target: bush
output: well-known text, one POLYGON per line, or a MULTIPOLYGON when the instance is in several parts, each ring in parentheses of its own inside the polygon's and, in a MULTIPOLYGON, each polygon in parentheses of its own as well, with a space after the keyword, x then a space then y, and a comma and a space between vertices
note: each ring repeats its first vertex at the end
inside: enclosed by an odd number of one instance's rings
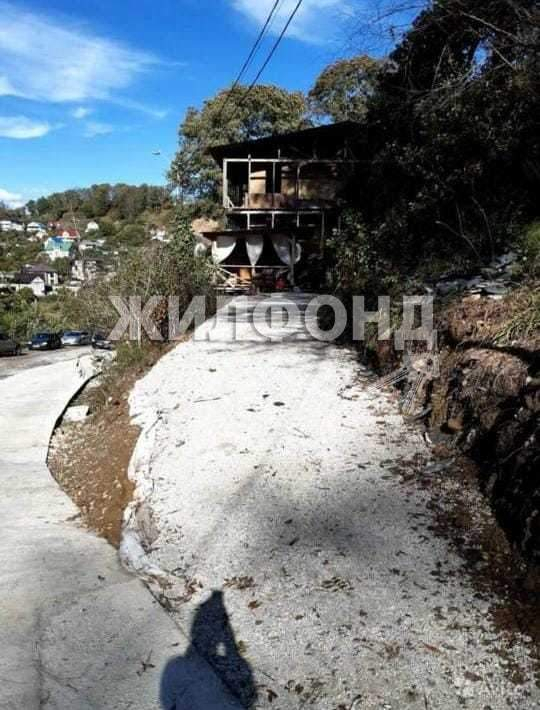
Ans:
MULTIPOLYGON (((154 296, 161 296, 165 299, 170 296, 178 296, 181 311, 185 310, 195 295, 204 295, 207 302, 207 312, 212 312, 214 305, 214 293, 212 288, 213 264, 207 259, 194 256, 195 241, 187 217, 181 209, 176 217, 173 229, 173 239, 171 243, 153 242, 146 247, 130 251, 123 256, 117 272, 112 279, 99 281, 71 296, 66 296, 64 303, 67 311, 75 315, 81 327, 108 332, 113 328, 118 318, 118 314, 111 301, 110 296, 118 296, 124 299, 134 296, 140 297, 143 304, 154 296)), ((168 326, 166 302, 164 300, 153 316, 162 334, 166 339, 168 326)))
POLYGON ((371 232, 366 228, 358 211, 350 209, 343 214, 341 234, 328 242, 328 256, 331 264, 332 280, 333 289, 339 294, 363 294, 371 290, 377 283, 380 271, 381 262, 378 248, 371 232))

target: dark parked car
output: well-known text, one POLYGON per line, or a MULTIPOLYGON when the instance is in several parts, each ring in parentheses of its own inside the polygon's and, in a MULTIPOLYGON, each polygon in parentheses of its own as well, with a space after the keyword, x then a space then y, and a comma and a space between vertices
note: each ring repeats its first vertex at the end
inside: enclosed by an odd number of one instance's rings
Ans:
POLYGON ((92 336, 92 347, 96 349, 109 350, 113 350, 114 344, 109 340, 102 334, 97 333, 92 336))
POLYGON ((59 333, 49 333, 45 332, 43 333, 38 333, 32 336, 29 346, 30 350, 50 350, 62 348, 62 342, 59 333))
POLYGON ((91 345, 91 333, 84 331, 65 331, 62 335, 61 339, 63 346, 76 346, 91 345))
POLYGON ((21 355, 21 345, 17 342, 11 339, 6 335, 0 333, 0 355, 21 355))

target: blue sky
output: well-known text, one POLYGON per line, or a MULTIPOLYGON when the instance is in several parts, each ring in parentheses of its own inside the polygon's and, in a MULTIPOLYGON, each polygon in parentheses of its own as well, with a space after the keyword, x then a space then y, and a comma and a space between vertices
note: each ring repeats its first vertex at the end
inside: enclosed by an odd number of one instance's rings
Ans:
MULTIPOLYGON (((0 0, 0 200, 15 205, 48 192, 100 182, 163 183, 165 171, 176 146, 178 125, 188 105, 197 105, 234 80, 274 0, 24 0, 0 0), (151 155, 159 148, 161 156, 151 155)), ((332 60, 364 50, 380 55, 389 45, 370 33, 361 32, 350 38, 356 25, 373 16, 380 3, 375 0, 304 0, 303 7, 261 81, 280 84, 290 89, 308 90, 319 71, 332 60)), ((258 66, 296 1, 283 0, 272 33, 254 65, 258 66)))

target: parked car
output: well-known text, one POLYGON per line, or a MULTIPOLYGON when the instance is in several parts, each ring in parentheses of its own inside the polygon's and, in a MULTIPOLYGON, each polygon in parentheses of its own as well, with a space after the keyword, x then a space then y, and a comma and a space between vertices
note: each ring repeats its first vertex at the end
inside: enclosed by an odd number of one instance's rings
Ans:
POLYGON ((92 339, 90 333, 85 331, 67 331, 63 333, 61 339, 63 346, 77 346, 90 345, 92 339))
POLYGON ((32 350, 47 350, 58 349, 62 347, 62 343, 59 333, 54 333, 43 332, 33 335, 29 344, 29 348, 32 350))
POLYGON ((4 334, 0 334, 0 355, 21 355, 21 345, 16 341, 10 338, 4 334))
POLYGON ((96 349, 108 350, 112 350, 114 348, 114 344, 103 335, 104 334, 96 333, 92 337, 92 347, 96 349))

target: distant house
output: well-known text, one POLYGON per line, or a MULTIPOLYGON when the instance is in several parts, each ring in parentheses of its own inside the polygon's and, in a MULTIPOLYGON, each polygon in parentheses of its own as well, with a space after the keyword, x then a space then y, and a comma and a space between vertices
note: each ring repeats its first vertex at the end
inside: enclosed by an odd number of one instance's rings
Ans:
POLYGON ((79 231, 73 228, 66 228, 64 227, 59 229, 56 236, 66 239, 76 240, 80 239, 80 235, 79 231))
POLYGON ((38 234, 38 233, 46 231, 45 226, 42 224, 38 222, 31 222, 27 224, 26 228, 26 232, 29 234, 38 234))
POLYGON ((30 289, 36 297, 43 297, 46 293, 46 286, 44 278, 40 275, 22 272, 15 275, 11 284, 11 286, 15 291, 19 291, 23 289, 30 289))
POLYGON ((75 247, 74 240, 58 236, 50 237, 46 240, 44 247, 44 252, 49 258, 52 261, 63 258, 71 258, 74 252, 75 247))
POLYGON ((0 231, 5 232, 13 231, 18 232, 23 232, 24 228, 22 224, 9 220, 0 220, 0 231))
POLYGON ((98 223, 94 221, 90 221, 87 225, 85 231, 87 233, 98 231, 99 231, 99 225, 98 223))
POLYGON ((52 289, 59 285, 59 274, 57 270, 49 264, 33 263, 35 264, 27 264, 22 268, 21 273, 34 275, 43 278, 45 284, 48 289, 52 289))
POLYGON ((99 249, 101 245, 98 241, 88 240, 84 240, 79 243, 79 251, 83 252, 86 251, 92 250, 99 249))
POLYGON ((86 282, 93 281, 97 276, 101 268, 101 264, 100 260, 92 259, 78 259, 73 262, 71 270, 71 278, 77 281, 86 282))

